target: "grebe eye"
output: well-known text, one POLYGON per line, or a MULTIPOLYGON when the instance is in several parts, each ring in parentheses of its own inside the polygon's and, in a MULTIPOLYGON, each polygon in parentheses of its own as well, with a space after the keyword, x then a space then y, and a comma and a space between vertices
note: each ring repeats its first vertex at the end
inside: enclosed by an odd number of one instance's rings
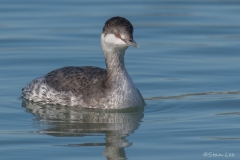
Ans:
POLYGON ((118 38, 122 38, 121 37, 119 33, 117 33, 114 35, 118 38))

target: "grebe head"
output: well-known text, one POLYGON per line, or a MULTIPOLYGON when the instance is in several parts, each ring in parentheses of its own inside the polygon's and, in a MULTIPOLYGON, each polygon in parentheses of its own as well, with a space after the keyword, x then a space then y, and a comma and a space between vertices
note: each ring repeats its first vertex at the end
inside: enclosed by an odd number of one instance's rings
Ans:
POLYGON ((137 48, 139 47, 133 38, 133 27, 131 23, 126 19, 122 17, 113 17, 106 21, 106 22, 102 32, 101 39, 103 50, 110 50, 108 51, 117 50, 121 50, 125 51, 129 46, 132 46, 137 48))

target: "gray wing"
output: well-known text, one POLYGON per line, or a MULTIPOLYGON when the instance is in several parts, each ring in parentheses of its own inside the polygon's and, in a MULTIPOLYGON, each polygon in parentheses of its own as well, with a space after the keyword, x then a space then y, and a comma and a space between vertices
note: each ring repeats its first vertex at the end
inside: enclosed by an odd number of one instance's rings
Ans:
POLYGON ((84 91, 84 94, 92 94, 89 92, 93 92, 96 90, 100 90, 104 88, 105 87, 106 73, 107 73, 106 69, 104 69, 96 67, 84 66, 86 67, 65 67, 52 71, 46 75, 45 76, 45 77, 47 84, 53 88, 58 91, 63 91, 67 92, 70 91, 75 95, 82 95, 84 91))

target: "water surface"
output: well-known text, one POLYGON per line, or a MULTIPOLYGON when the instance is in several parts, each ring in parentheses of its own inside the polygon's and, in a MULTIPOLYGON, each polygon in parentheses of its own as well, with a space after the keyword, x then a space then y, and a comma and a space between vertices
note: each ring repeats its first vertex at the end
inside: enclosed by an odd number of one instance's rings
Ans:
POLYGON ((240 18, 240 2, 236 0, 221 1, 213 0, 201 0, 190 1, 186 0, 130 1, 111 1, 43 0, 28 1, 2 0, 0 4, 0 107, 0 159, 47 159, 94 159, 127 159, 150 160, 166 159, 170 160, 181 159, 239 159, 240 129, 239 125, 240 117, 240 73, 240 18), (42 105, 20 100, 21 89, 34 78, 42 76, 52 70, 65 66, 96 66, 105 68, 104 58, 100 47, 100 34, 105 21, 109 18, 117 15, 125 17, 131 21, 134 27, 134 37, 140 48, 128 48, 125 58, 126 67, 133 80, 145 99, 147 104, 144 108, 140 109, 106 111, 49 105, 42 105))

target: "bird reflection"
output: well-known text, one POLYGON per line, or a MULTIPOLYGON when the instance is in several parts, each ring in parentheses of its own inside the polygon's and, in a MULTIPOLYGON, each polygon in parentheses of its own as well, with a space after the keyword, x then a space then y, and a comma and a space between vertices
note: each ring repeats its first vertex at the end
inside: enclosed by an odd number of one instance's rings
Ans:
POLYGON ((126 140, 127 136, 132 133, 139 127, 141 119, 144 117, 143 112, 144 108, 136 108, 124 110, 104 110, 88 109, 73 107, 68 107, 52 105, 44 105, 35 103, 28 101, 23 100, 22 105, 26 110, 26 111, 31 113, 37 117, 38 123, 39 132, 50 135, 59 137, 64 136, 87 136, 99 134, 106 134, 105 143, 95 143, 73 144, 69 144, 69 146, 105 146, 104 155, 110 160, 120 160, 127 159, 124 148, 129 146, 132 144, 126 140), (46 126, 41 124, 46 122, 48 123, 47 129, 46 126))

